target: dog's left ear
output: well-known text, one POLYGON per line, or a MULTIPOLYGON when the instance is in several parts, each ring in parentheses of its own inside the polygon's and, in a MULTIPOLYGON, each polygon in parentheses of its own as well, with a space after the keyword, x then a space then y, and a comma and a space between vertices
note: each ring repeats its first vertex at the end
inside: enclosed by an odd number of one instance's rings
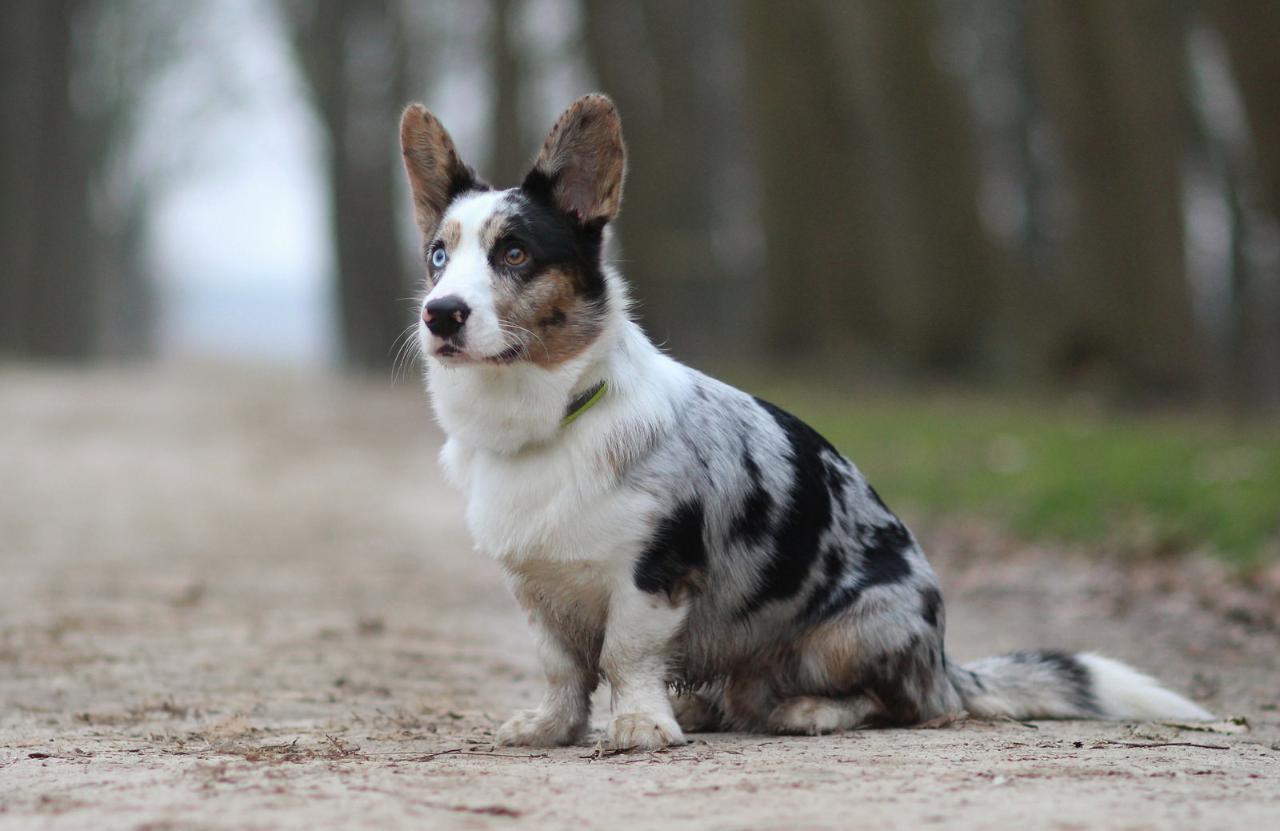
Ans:
POLYGON ((561 211, 572 216, 582 225, 609 222, 617 216, 620 207, 626 160, 619 115, 613 103, 606 95, 596 93, 584 96, 573 103, 556 122, 523 185, 526 191, 545 194, 561 211))

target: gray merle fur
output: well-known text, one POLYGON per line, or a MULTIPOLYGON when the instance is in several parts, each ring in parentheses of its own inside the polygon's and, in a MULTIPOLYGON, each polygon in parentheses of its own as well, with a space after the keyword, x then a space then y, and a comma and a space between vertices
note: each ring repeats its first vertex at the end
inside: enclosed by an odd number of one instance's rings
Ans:
POLYGON ((780 408, 702 375, 680 408, 683 415, 675 435, 660 443, 627 473, 630 484, 669 493, 671 512, 656 520, 654 534, 634 568, 634 584, 643 591, 690 605, 671 669, 671 682, 682 689, 701 690, 724 715, 727 726, 759 728, 768 707, 790 696, 819 694, 836 698, 864 697, 872 703, 867 724, 911 724, 962 711, 965 695, 1003 690, 1000 672, 1029 672, 1045 683, 1065 713, 1097 714, 1087 668, 1066 653, 1019 653, 1001 658, 995 677, 949 665, 943 650, 945 614, 937 579, 912 535, 851 463, 809 426, 780 408), (816 674, 805 668, 805 654, 791 646, 828 630, 857 643, 850 666, 837 655, 816 674), (766 705, 754 710, 734 709, 732 689, 747 683, 764 684, 766 705), (748 666, 756 677, 748 682, 739 675, 748 666))

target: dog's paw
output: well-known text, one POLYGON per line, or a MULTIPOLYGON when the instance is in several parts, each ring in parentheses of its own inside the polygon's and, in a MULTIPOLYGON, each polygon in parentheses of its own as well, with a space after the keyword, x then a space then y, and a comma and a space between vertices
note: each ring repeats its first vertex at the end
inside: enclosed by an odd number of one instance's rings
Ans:
POLYGON ((852 702, 821 697, 802 696, 785 700, 775 707, 769 717, 768 724, 771 731, 782 734, 803 735, 819 735, 853 727, 858 720, 856 708, 852 702))
POLYGON ((541 710, 525 710, 517 713, 499 728, 496 738, 496 744, 507 746, 528 746, 543 747, 562 746, 572 744, 579 738, 584 731, 585 725, 568 721, 552 713, 547 713, 541 710))
POLYGON ((672 696, 671 702, 676 721, 684 733, 712 732, 718 729, 720 721, 719 714, 713 705, 702 696, 690 693, 685 693, 672 696))
POLYGON ((672 745, 685 744, 685 739, 680 727, 674 719, 668 716, 644 713, 625 713, 614 716, 608 727, 607 734, 610 745, 615 749, 657 750, 672 745))

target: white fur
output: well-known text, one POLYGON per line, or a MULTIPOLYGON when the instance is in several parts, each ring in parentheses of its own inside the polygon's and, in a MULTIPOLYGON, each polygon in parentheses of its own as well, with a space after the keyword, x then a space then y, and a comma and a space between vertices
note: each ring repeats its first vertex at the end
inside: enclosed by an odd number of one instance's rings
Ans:
MULTIPOLYGON (((684 614, 637 590, 630 571, 664 504, 645 490, 617 487, 617 473, 607 461, 619 438, 667 428, 677 416, 674 406, 692 381, 684 368, 661 353, 626 315, 626 290, 615 274, 606 273, 611 300, 602 335, 581 355, 550 369, 523 362, 500 366, 438 358, 433 349, 439 346, 423 325, 419 331, 428 359, 427 379, 437 419, 448 437, 440 457, 448 476, 466 494, 468 525, 478 549, 498 559, 513 574, 527 561, 591 563, 598 567, 576 573, 598 583, 598 594, 608 598, 608 625, 601 655, 601 669, 612 684, 615 716, 608 733, 614 746, 656 748, 684 741, 667 696, 665 654, 684 614), (606 396, 565 430, 560 425, 570 400, 604 378, 609 382, 606 396)), ((473 309, 466 326, 468 350, 484 356, 505 349, 493 307, 490 272, 479 243, 479 229, 501 199, 492 193, 461 199, 446 215, 462 225, 462 237, 436 286, 424 301, 457 294, 473 309)), ((587 681, 573 671, 573 661, 535 619, 540 656, 548 678, 548 693, 539 709, 519 713, 500 728, 498 739, 503 744, 561 744, 574 741, 585 727, 587 681)))
POLYGON ((1093 679, 1095 696, 1107 717, 1114 719, 1163 719, 1212 720, 1213 715, 1192 702, 1160 685, 1158 681, 1118 661, 1093 653, 1083 653, 1076 656, 1090 671, 1093 679))
MULTIPOLYGON (((460 297, 471 308, 471 314, 467 321, 467 350, 476 359, 497 355, 509 345, 500 327, 494 304, 492 273, 480 235, 484 222, 503 200, 504 191, 488 191, 462 196, 452 204, 445 215, 446 220, 458 222, 462 235, 433 287, 424 300, 423 305, 437 299, 452 296, 460 297)), ((434 342, 422 325, 424 352, 432 354, 444 341, 434 342)))

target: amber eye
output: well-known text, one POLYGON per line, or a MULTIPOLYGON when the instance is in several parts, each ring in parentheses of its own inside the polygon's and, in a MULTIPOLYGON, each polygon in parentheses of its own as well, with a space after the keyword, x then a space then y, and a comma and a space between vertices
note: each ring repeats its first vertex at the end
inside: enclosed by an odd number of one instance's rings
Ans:
POLYGON ((504 261, 506 265, 513 267, 520 267, 527 263, 528 259, 528 254, 522 247, 513 245, 507 248, 504 254, 504 261))

